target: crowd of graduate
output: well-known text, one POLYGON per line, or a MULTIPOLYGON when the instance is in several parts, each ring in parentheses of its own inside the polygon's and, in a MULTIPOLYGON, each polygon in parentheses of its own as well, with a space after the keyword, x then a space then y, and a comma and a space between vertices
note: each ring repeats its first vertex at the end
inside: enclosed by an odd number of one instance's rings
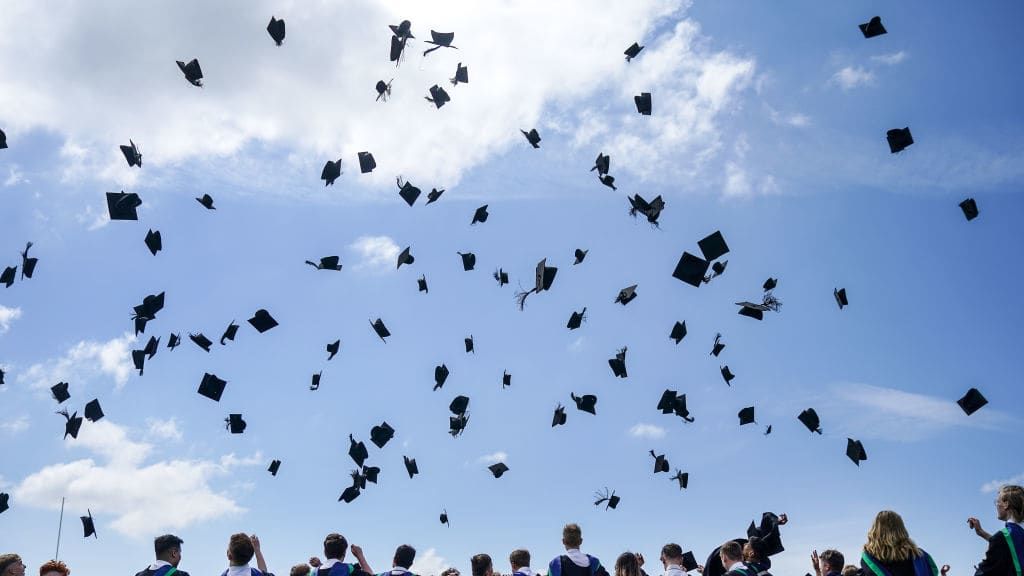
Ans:
MULTIPOLYGON (((950 569, 949 564, 939 568, 931 555, 915 544, 898 513, 886 510, 877 514, 861 551, 859 565, 848 564, 843 552, 833 549, 810 553, 815 576, 946 576, 950 569)), ((705 565, 699 565, 692 552, 687 552, 677 543, 664 544, 660 555, 664 576, 684 576, 694 570, 702 576, 771 576, 771 556, 783 550, 778 527, 787 523, 787 516, 765 513, 760 529, 752 527, 748 539, 728 540, 712 552, 705 565)), ((985 531, 977 518, 968 518, 967 525, 988 542, 985 558, 974 568, 976 576, 1021 576, 1024 563, 1024 487, 1007 484, 1001 488, 995 501, 997 517, 1006 524, 1004 528, 992 534, 985 531)), ((413 547, 405 544, 398 546, 393 557, 391 570, 375 573, 358 545, 350 545, 342 534, 332 533, 325 538, 323 546, 324 561, 316 556, 289 569, 291 576, 410 576, 416 553, 413 547), (344 562, 350 548, 356 563, 344 562)), ((568 524, 563 529, 562 542, 566 551, 548 563, 546 576, 612 576, 598 558, 582 552, 582 532, 577 524, 568 524)), ((220 576, 270 576, 257 536, 238 533, 230 537, 227 550, 228 567, 220 576)), ((177 569, 182 560, 182 538, 168 534, 155 538, 155 561, 135 576, 188 576, 187 572, 177 569)), ((629 551, 619 554, 614 565, 614 576, 647 576, 644 556, 629 551)), ((512 576, 541 576, 531 568, 531 555, 527 549, 515 549, 508 556, 512 576)), ((472 576, 502 576, 488 554, 480 553, 470 558, 472 576)), ((27 568, 18 554, 2 554, 0 558, 0 576, 24 576, 27 568)), ((39 567, 39 576, 70 576, 71 570, 62 562, 51 560, 39 567)), ((457 568, 447 568, 439 576, 461 576, 457 568)))

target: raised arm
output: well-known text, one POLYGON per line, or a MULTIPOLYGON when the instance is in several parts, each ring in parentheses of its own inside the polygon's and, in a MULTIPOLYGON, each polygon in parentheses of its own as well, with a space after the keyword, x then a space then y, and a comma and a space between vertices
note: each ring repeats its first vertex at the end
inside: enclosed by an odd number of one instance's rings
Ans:
POLYGON ((250 537, 254 550, 254 554, 257 562, 257 567, 260 572, 264 574, 268 574, 268 571, 264 557, 262 553, 259 539, 257 535, 253 534, 250 537))
POLYGON ((982 528, 979 520, 973 516, 968 519, 968 524, 971 529, 973 529, 978 536, 987 541, 991 538, 991 534, 987 532, 982 528))
POLYGON ((352 544, 350 548, 354 556, 355 556, 359 563, 361 570, 366 573, 371 575, 375 574, 366 559, 360 546, 352 544))

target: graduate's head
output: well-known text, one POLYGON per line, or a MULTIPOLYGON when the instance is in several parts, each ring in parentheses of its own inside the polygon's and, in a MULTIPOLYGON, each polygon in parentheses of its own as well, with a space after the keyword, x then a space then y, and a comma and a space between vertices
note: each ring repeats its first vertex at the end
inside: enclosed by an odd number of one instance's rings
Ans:
POLYGON ((241 533, 237 533, 230 536, 227 554, 230 565, 235 566, 243 566, 249 563, 254 555, 255 551, 251 538, 247 534, 241 533))
POLYGON ((325 559, 333 559, 342 560, 345 558, 348 546, 348 542, 343 535, 336 533, 331 533, 325 538, 323 547, 325 559))
POLYGON ((489 555, 485 554, 476 554, 471 559, 471 566, 472 576, 489 576, 493 573, 492 566, 492 561, 489 555))
POLYGON ((181 549, 182 539, 172 534, 165 534, 154 539, 154 549, 156 559, 167 562, 173 566, 177 567, 181 559, 181 549))
POLYGON ((20 556, 16 554, 11 553, 7 554, 0 554, 0 576, 24 576, 25 572, 25 566, 20 556))
POLYGON ((910 537, 908 532, 900 515, 893 511, 885 510, 878 513, 867 535, 867 541, 864 546, 864 550, 879 560, 885 563, 901 561, 921 556, 921 551, 910 537))
POLYGON ((1005 485, 1001 487, 995 502, 998 518, 1003 521, 1024 522, 1024 487, 1013 485, 1005 485))
POLYGON ((514 572, 522 568, 529 567, 531 563, 531 559, 529 551, 525 549, 515 549, 510 554, 509 559, 513 572, 514 572))
POLYGON ((743 560, 746 562, 756 562, 763 561, 765 557, 764 550, 764 544, 761 538, 757 536, 751 536, 747 542, 743 546, 743 560))
POLYGON ((722 544, 719 551, 720 559, 723 566, 727 568, 731 565, 736 562, 742 561, 743 557, 743 548, 738 542, 731 540, 722 544))
POLYGON ((393 565, 404 568, 407 570, 411 567, 415 559, 416 551, 411 545, 402 544, 396 549, 393 560, 393 565))
POLYGON ((582 535, 580 527, 574 523, 564 525, 563 529, 562 542, 566 549, 578 549, 582 544, 582 535))
POLYGON ((55 560, 51 560, 40 566, 39 571, 40 576, 69 576, 71 572, 65 563, 55 560))
POLYGON ((615 576, 640 576, 641 572, 639 560, 638 556, 634 553, 630 552, 624 552, 617 557, 615 565, 615 576))
POLYGON ((290 570, 290 576, 308 576, 311 571, 311 567, 307 564, 299 564, 294 566, 290 570))
POLYGON ((681 565, 683 553, 681 546, 675 543, 670 543, 663 546, 660 556, 660 560, 666 568, 670 565, 681 565))
POLYGON ((847 565, 842 568, 841 576, 860 576, 862 572, 860 567, 853 565, 847 565))
POLYGON ((844 555, 835 549, 828 549, 819 554, 819 567, 822 574, 826 575, 833 572, 841 572, 844 570, 845 560, 844 555))

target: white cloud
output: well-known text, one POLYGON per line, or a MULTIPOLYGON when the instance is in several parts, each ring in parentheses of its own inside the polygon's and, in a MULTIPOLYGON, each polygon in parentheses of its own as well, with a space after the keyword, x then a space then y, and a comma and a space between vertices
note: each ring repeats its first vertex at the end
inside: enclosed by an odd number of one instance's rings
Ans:
POLYGON ((18 434, 28 429, 30 425, 30 418, 26 415, 22 415, 16 418, 5 420, 0 423, 0 430, 7 434, 12 435, 18 434))
POLYGON ((104 208, 97 208, 92 205, 86 205, 85 209, 75 216, 77 222, 85 227, 89 231, 94 231, 104 227, 110 222, 108 211, 104 208))
POLYGON ((151 418, 146 420, 148 428, 148 436, 157 439, 167 441, 180 441, 183 435, 178 427, 176 419, 172 417, 168 420, 162 420, 151 418))
POLYGON ((770 106, 766 105, 765 107, 768 113, 770 119, 775 125, 796 127, 800 128, 809 126, 811 123, 811 118, 803 113, 784 113, 770 106))
POLYGON ((94 514, 114 519, 106 522, 118 532, 131 537, 141 537, 167 530, 178 530, 197 523, 243 512, 243 508, 228 494, 215 491, 210 484, 214 479, 226 477, 236 468, 261 462, 257 457, 238 458, 231 454, 217 460, 169 460, 145 463, 154 449, 153 445, 131 439, 124 428, 106 419, 89 425, 76 442, 68 445, 74 450, 83 449, 97 455, 103 462, 99 463, 91 458, 47 466, 23 479, 13 490, 13 496, 22 505, 54 510, 63 495, 72 506, 89 506, 94 514))
POLYGON ((9 330, 12 323, 21 317, 22 313, 21 309, 17 307, 13 308, 0 305, 0 334, 4 334, 9 330))
POLYGON ((8 171, 9 173, 3 184, 4 187, 9 187, 28 182, 28 180, 24 178, 24 174, 22 173, 17 165, 11 165, 8 171))
POLYGON ((18 382, 28 382, 32 388, 39 389, 49 388, 61 380, 76 386, 97 377, 107 377, 112 379, 118 389, 122 388, 127 382, 133 368, 131 360, 130 348, 137 338, 127 331, 123 336, 105 342, 91 341, 81 341, 73 346, 61 357, 32 365, 23 373, 18 375, 18 382))
POLYGON ((899 51, 897 52, 872 56, 870 60, 886 65, 896 65, 902 63, 908 56, 905 51, 899 51))
POLYGON ((579 336, 568 345, 568 351, 575 353, 580 352, 584 348, 586 340, 584 336, 579 336))
POLYGON ((418 554, 413 564, 410 569, 411 572, 423 576, 436 576, 449 567, 448 561, 443 557, 438 554, 435 548, 428 548, 425 552, 418 554))
POLYGON ((1001 480, 994 480, 983 484, 980 490, 983 493, 993 493, 998 491, 1003 485, 1019 485, 1024 484, 1024 473, 1022 473, 1007 479, 1001 480))
POLYGON ((478 458, 477 461, 479 463, 488 465, 506 461, 508 457, 507 453, 502 451, 498 451, 493 453, 484 455, 478 458))
POLYGON ((387 236, 364 236, 357 239, 350 247, 360 255, 361 261, 354 266, 355 269, 368 269, 385 270, 394 269, 400 249, 393 239, 387 236))
POLYGON ((629 433, 633 438, 656 439, 662 439, 666 434, 666 430, 663 428, 656 425, 644 423, 639 423, 630 428, 629 433))
POLYGON ((845 90, 849 90, 859 86, 872 84, 874 81, 874 72, 861 67, 846 66, 835 73, 831 78, 831 82, 845 90))

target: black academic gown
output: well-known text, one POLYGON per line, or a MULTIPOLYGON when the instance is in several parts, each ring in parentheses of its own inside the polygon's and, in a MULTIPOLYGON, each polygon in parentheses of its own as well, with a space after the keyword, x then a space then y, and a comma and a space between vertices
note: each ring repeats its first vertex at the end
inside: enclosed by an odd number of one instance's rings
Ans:
MULTIPOLYGON (((163 569, 157 570, 152 570, 147 567, 146 569, 137 573, 136 576, 154 576, 158 574, 166 574, 167 570, 163 569)), ((187 572, 180 570, 176 570, 173 576, 190 576, 187 572)))
POLYGON ((989 545, 984 559, 977 567, 975 576, 1016 576, 1015 567, 1008 544, 1002 530, 992 534, 988 541, 989 545))

